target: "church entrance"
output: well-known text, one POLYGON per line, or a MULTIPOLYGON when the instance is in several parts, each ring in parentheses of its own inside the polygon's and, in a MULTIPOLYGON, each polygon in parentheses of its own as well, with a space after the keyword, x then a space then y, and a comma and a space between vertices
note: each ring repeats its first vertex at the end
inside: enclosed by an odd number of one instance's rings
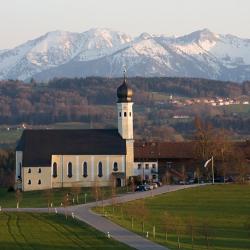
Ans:
POLYGON ((116 178, 116 187, 121 187, 121 178, 116 178))

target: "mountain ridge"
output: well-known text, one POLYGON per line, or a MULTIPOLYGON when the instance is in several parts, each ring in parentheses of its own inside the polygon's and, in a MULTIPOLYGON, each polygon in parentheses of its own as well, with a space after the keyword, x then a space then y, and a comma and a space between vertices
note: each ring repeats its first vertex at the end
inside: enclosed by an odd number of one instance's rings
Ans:
POLYGON ((47 81, 55 77, 84 77, 91 76, 114 77, 120 76, 123 65, 127 66, 129 76, 140 76, 145 77, 158 76, 181 77, 194 77, 218 80, 242 82, 250 79, 250 39, 240 38, 231 34, 223 35, 214 33, 207 29, 199 30, 183 36, 175 37, 171 37, 164 35, 152 35, 145 32, 136 37, 132 37, 122 32, 101 28, 95 28, 80 33, 56 30, 47 33, 35 39, 26 42, 12 49, 4 50, 0 50, 0 79, 11 79, 28 80, 32 78, 42 81, 47 81))

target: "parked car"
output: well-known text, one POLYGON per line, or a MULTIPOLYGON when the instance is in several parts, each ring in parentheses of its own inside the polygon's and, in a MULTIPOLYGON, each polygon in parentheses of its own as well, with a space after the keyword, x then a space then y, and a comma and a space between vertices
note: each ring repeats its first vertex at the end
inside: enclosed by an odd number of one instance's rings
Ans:
POLYGON ((195 183, 195 179, 191 178, 193 179, 189 179, 188 182, 188 184, 194 184, 195 183))
POLYGON ((185 181, 181 180, 177 183, 181 185, 186 185, 188 183, 185 181))
POLYGON ((162 186, 162 182, 158 181, 154 182, 156 183, 158 187, 162 186))
POLYGON ((138 186, 137 186, 135 190, 137 192, 139 192, 148 191, 146 190, 144 185, 140 185, 138 186))
POLYGON ((145 184, 143 185, 146 190, 146 191, 154 189, 153 188, 153 186, 148 184, 145 184))

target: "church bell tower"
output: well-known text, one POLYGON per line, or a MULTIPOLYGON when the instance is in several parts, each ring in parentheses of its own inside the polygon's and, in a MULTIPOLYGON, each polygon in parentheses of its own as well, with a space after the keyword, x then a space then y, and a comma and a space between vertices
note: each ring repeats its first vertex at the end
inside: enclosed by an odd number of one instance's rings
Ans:
POLYGON ((129 140, 133 140, 133 104, 132 99, 133 93, 132 89, 128 86, 126 76, 124 71, 124 78, 123 83, 119 88, 118 86, 117 92, 118 102, 117 100, 118 129, 119 133, 123 139, 129 140))
POLYGON ((126 180, 128 181, 130 177, 134 175, 133 169, 134 163, 134 149, 133 128, 133 104, 132 99, 133 93, 132 89, 128 86, 125 71, 124 72, 124 77, 122 85, 117 89, 117 96, 118 98, 117 105, 118 127, 118 131, 121 136, 125 141, 126 139, 126 155, 125 159, 126 163, 125 165, 126 171, 126 180))

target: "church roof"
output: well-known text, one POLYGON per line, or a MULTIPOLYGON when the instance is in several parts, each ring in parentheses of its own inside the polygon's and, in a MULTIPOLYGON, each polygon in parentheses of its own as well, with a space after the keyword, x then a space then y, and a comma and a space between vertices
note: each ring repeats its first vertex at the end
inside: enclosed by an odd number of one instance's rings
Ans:
POLYGON ((70 130, 69 130, 65 129, 66 130, 24 130, 24 131, 16 149, 18 151, 23 151, 23 166, 51 166, 51 155, 122 155, 126 155, 126 142, 119 134, 117 129, 110 129, 112 130, 103 129, 70 130))

